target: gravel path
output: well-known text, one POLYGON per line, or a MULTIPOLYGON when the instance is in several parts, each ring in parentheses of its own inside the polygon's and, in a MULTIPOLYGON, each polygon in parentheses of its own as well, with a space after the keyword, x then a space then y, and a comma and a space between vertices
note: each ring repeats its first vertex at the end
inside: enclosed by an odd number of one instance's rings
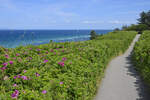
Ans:
POLYGON ((100 87, 96 96, 95 100, 150 100, 150 99, 146 90, 145 90, 146 88, 142 82, 142 81, 135 70, 133 64, 132 66, 130 58, 135 42, 139 40, 137 39, 141 36, 139 35, 140 34, 136 35, 136 36, 128 50, 122 55, 117 57, 110 62, 105 73, 105 77, 102 80, 100 87))

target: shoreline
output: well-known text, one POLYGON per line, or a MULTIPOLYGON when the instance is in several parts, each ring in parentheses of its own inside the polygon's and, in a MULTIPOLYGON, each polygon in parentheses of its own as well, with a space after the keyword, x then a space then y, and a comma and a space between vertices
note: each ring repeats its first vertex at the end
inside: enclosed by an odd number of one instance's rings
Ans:
MULTIPOLYGON (((49 31, 45 30, 40 31, 36 30, 37 31, 32 30, 24 32, 23 30, 21 31, 14 31, 12 32, 8 31, 5 33, 4 31, 4 33, 0 31, 0 45, 6 48, 15 48, 20 46, 35 45, 47 44, 48 43, 52 40, 52 41, 57 43, 66 42, 72 42, 85 41, 90 40, 90 30, 80 30, 76 31, 76 30, 57 31, 53 30, 49 31), (45 32, 47 33, 44 33, 45 32), (7 37, 9 38, 6 38, 7 37)), ((96 33, 99 34, 106 34, 112 31, 113 30, 100 30, 96 33)))

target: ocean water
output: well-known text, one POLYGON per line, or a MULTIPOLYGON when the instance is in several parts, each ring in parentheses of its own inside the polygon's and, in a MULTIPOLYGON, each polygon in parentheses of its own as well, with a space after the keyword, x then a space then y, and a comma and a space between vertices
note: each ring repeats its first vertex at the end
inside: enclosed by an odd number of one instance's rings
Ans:
MULTIPOLYGON (((75 41, 82 41, 89 40, 90 38, 90 34, 91 30, 0 30, 0 46, 2 46, 8 48, 14 48, 18 46, 23 45, 23 46, 31 44, 36 45, 44 44, 45 43, 49 43, 50 40, 53 40, 53 42, 58 42, 75 41)), ((112 31, 113 30, 95 30, 97 34, 105 34, 112 31)))

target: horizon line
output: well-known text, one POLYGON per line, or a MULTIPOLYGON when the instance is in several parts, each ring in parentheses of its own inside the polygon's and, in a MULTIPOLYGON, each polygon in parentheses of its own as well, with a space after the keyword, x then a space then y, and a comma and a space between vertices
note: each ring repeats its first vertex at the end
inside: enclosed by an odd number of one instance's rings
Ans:
POLYGON ((112 29, 0 29, 1 30, 114 30, 112 29))

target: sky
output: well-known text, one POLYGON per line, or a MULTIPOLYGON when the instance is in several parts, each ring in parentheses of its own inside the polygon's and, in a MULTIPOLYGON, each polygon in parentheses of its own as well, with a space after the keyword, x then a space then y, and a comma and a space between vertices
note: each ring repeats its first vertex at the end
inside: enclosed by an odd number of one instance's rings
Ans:
POLYGON ((139 17, 139 13, 150 10, 150 0, 0 0, 0 29, 113 29, 118 27, 119 28, 123 25, 125 25, 136 24, 139 17))

